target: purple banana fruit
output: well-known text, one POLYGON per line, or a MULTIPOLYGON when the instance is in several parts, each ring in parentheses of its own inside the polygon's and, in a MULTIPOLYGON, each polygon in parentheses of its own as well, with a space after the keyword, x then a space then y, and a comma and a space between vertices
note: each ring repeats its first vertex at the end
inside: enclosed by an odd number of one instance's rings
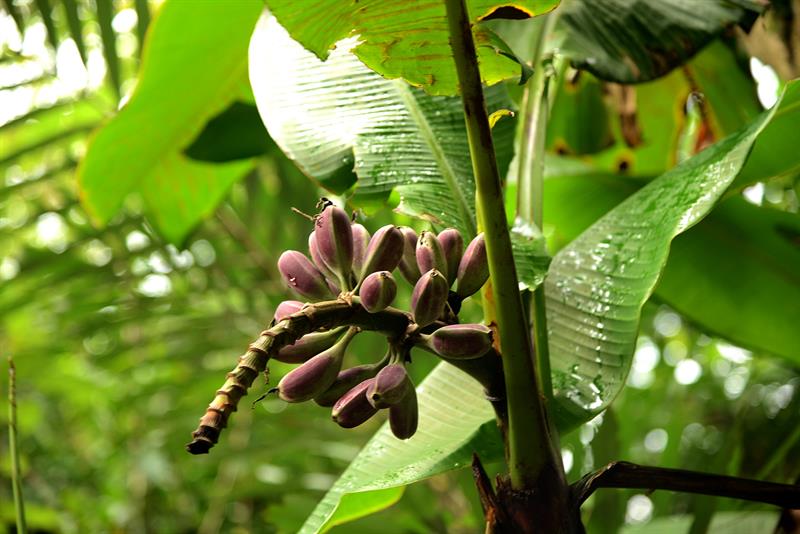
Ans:
POLYGON ((418 425, 418 408, 417 397, 415 389, 412 386, 399 403, 392 405, 389 409, 389 422, 392 433, 399 439, 403 440, 408 439, 413 436, 417 429, 418 425))
POLYGON ((288 286, 300 295, 313 301, 324 300, 330 298, 332 294, 324 275, 313 264, 307 257, 298 251, 288 250, 281 255, 278 261, 278 269, 288 286))
POLYGON ((412 285, 416 283, 420 277, 421 273, 417 264, 416 255, 416 249, 418 238, 417 234, 412 228, 406 227, 399 227, 404 237, 404 244, 403 255, 398 266, 403 277, 412 285))
POLYGON ((484 238, 484 234, 481 233, 472 240, 468 246, 459 264, 457 278, 456 293, 463 298, 465 298, 477 292, 485 283, 489 277, 489 271, 484 238))
POLYGON ((362 283, 359 292, 362 306, 370 313, 375 313, 381 311, 390 305, 393 301, 397 293, 397 284, 389 271, 378 271, 367 276, 362 283))
POLYGON ((332 407, 336 402, 340 398, 351 389, 365 380, 372 378, 378 373, 379 366, 372 364, 350 367, 339 372, 335 382, 325 391, 313 399, 318 405, 326 407, 332 407))
POLYGON ((304 307, 304 303, 299 301, 293 300, 287 300, 281 302, 277 307, 274 314, 274 319, 276 323, 281 321, 287 317, 299 311, 304 307))
POLYGON ((342 333, 341 329, 338 329, 330 331, 309 333, 297 340, 294 344, 285 346, 272 356, 274 360, 292 364, 305 362, 316 355, 328 349, 334 345, 342 333))
POLYGON ((335 274, 341 288, 346 290, 350 283, 350 275, 354 254, 353 234, 351 228, 351 220, 345 211, 333 205, 329 205, 315 218, 315 238, 320 257, 327 267, 335 274))
POLYGON ((312 399, 329 388, 335 380, 341 368, 346 348, 355 333, 352 329, 346 335, 330 348, 318 354, 285 375, 278 384, 277 389, 280 398, 288 402, 302 402, 312 399))
POLYGON ((362 272, 370 239, 370 234, 362 224, 354 223, 351 227, 353 238, 353 258, 352 269, 354 274, 358 277, 362 272))
POLYGON ((313 264, 322 272, 326 279, 328 286, 334 294, 339 294, 338 281, 338 277, 325 263, 320 254, 316 238, 316 234, 313 230, 309 235, 308 242, 309 251, 313 264))
POLYGON ((438 234, 437 239, 443 251, 447 267, 447 279, 450 285, 454 283, 456 279, 460 261, 462 257, 464 244, 463 239, 458 230, 449 227, 438 234))
POLYGON ((387 408, 401 401, 410 389, 414 388, 403 364, 390 364, 382 369, 377 375, 367 391, 367 399, 375 408, 380 409, 387 408))
POLYGON ((370 274, 377 271, 393 271, 397 266, 402 256, 404 243, 403 236, 399 229, 393 225, 387 225, 377 230, 370 240, 367 250, 363 268, 359 278, 361 281, 370 274))
POLYGON ((434 233, 430 231, 423 231, 419 236, 416 249, 416 256, 418 267, 422 273, 435 269, 441 273, 446 277, 448 271, 447 264, 441 244, 434 233))
POLYGON ((367 401, 366 391, 370 386, 374 379, 367 379, 354 387, 344 394, 334 405, 332 409, 332 419, 340 426, 344 428, 354 428, 364 423, 378 411, 367 401))
POLYGON ((492 348, 493 332, 489 327, 481 324, 455 324, 442 327, 433 332, 427 340, 427 346, 443 357, 455 359, 471 359, 481 357, 492 348))
POLYGON ((414 320, 421 328, 435 321, 442 314, 448 295, 448 285, 444 276, 438 270, 432 269, 423 274, 416 284, 413 291, 411 301, 411 307, 414 320))

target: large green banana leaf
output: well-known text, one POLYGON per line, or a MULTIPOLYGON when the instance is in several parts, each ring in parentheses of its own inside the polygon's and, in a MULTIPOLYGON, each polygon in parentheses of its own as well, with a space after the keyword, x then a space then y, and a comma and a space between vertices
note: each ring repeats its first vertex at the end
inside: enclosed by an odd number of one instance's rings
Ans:
MULTIPOLYGON (((293 40, 274 18, 266 16, 258 23, 250 48, 250 79, 262 118, 272 138, 308 175, 329 187, 336 188, 341 175, 353 168, 357 176, 356 193, 359 197, 385 198, 394 195, 402 212, 418 216, 440 225, 453 226, 470 235, 475 234, 474 187, 460 99, 453 97, 432 97, 399 81, 387 80, 364 66, 348 49, 356 42, 350 39, 340 43, 324 63, 293 40)), ((499 161, 509 161, 513 149, 513 121, 501 120, 494 130, 499 161)), ((490 90, 487 97, 490 110, 511 105, 502 86, 490 90)))
POLYGON ((758 136, 785 105, 790 105, 796 92, 800 90, 800 82, 788 85, 779 104, 741 131, 728 137, 682 163, 647 185, 602 217, 554 257, 546 282, 547 308, 550 354, 557 409, 567 411, 559 416, 578 424, 590 413, 597 413, 610 403, 623 386, 630 367, 637 334, 641 308, 652 293, 667 259, 672 239, 704 218, 741 170, 758 136))
MULTIPOLYGON (((334 45, 346 37, 357 37, 359 43, 353 50, 355 55, 373 70, 388 78, 400 78, 433 94, 444 95, 457 93, 458 83, 451 50, 444 1, 400 0, 364 2, 342 2, 338 0, 268 0, 267 4, 270 10, 295 39, 321 59, 326 59, 334 45)), ((507 47, 492 32, 478 24, 474 24, 473 29, 483 82, 493 84, 521 73, 522 67, 507 47)), ((558 5, 558 0, 522 0, 510 4, 493 0, 469 0, 467 4, 472 22, 498 15, 500 7, 513 7, 514 12, 526 16, 535 16, 548 12, 558 5)))
MULTIPOLYGON (((720 203, 708 217, 674 241, 669 258, 653 296, 674 308, 705 331, 714 333, 744 347, 776 354, 793 363, 799 363, 800 331, 796 326, 796 317, 800 316, 800 251, 792 241, 800 232, 800 217, 794 214, 749 204, 740 197, 734 197, 720 203)), ((556 228, 553 244, 559 248, 576 237, 606 212, 635 192, 636 184, 623 177, 587 174, 554 176, 545 183, 545 217, 548 224, 556 228)))
POLYGON ((686 61, 730 26, 738 24, 748 29, 764 7, 764 3, 753 0, 575 0, 565 3, 560 14, 559 24, 565 32, 562 52, 579 68, 588 70, 600 78, 621 83, 636 83, 651 80, 665 74, 686 61))

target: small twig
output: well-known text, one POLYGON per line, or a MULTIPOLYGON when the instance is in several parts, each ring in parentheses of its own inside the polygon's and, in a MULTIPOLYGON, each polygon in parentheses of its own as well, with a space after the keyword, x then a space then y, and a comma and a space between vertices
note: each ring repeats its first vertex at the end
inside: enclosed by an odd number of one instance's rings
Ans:
POLYGON ((268 255, 256 242, 252 237, 248 229, 239 219, 235 212, 228 206, 223 206, 217 212, 216 216, 224 230, 240 244, 257 267, 266 272, 270 273, 274 271, 274 266, 268 255))
POLYGON ((770 504, 784 508, 795 509, 800 508, 800 487, 791 485, 676 469, 642 466, 627 462, 612 462, 596 472, 587 475, 570 487, 574 506, 579 507, 597 488, 618 488, 656 490, 660 489, 665 490, 733 498, 770 504))
POLYGON ((313 222, 317 219, 312 215, 310 215, 295 207, 291 207, 290 210, 294 213, 310 221, 311 222, 313 222))
POLYGON ((8 356, 9 374, 9 389, 8 393, 9 405, 9 444, 12 474, 13 499, 14 499, 17 532, 20 534, 25 534, 27 530, 21 482, 21 471, 18 452, 17 431, 16 392, 16 377, 15 366, 12 357, 8 356))

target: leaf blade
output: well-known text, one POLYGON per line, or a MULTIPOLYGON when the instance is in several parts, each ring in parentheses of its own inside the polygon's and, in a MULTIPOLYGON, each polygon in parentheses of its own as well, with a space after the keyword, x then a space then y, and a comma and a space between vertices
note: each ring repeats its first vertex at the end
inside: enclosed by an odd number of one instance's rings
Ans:
POLYGON ((645 0, 598 0, 591 2, 576 2, 565 5, 558 23, 567 35, 562 49, 576 68, 588 70, 601 79, 622 83, 637 83, 654 79, 665 74, 690 58, 729 26, 736 24, 748 27, 764 6, 756 1, 714 0, 699 3, 683 0, 663 0, 655 3, 645 0))
MULTIPOLYGON (((274 18, 264 17, 254 33, 250 51, 250 76, 260 114, 272 138, 306 173, 326 187, 343 172, 353 169, 358 176, 354 200, 357 204, 361 197, 386 198, 393 193, 400 199, 399 210, 428 220, 438 225, 455 227, 469 235, 474 235, 474 185, 460 100, 456 98, 434 97, 395 81, 389 81, 366 68, 348 50, 355 41, 342 41, 324 63, 292 40, 274 18), (278 79, 270 74, 277 70, 284 74, 278 79)), ((510 161, 514 121, 500 121, 494 129, 499 161, 510 161)), ((491 88, 487 98, 490 109, 508 108, 510 104, 502 88, 491 88)))
MULTIPOLYGON (((502 448, 497 431, 492 435, 493 422, 480 433, 481 425, 493 419, 493 413, 489 404, 483 397, 482 387, 470 377, 449 364, 440 363, 417 388, 420 414, 418 434, 403 443, 394 438, 386 425, 379 430, 325 496, 300 529, 301 533, 319 532, 345 521, 352 520, 371 512, 358 514, 350 508, 338 512, 339 501, 346 494, 361 492, 385 491, 451 469, 453 463, 468 465, 476 432, 486 458, 502 457, 502 448), (432 443, 443 443, 443 454, 431 454, 432 443)), ((397 497, 394 492, 386 492, 381 500, 372 495, 372 510, 388 507, 397 497)))
MULTIPOLYGON (((165 4, 151 30, 137 89, 126 106, 94 136, 78 170, 83 205, 98 224, 105 224, 118 212, 127 194, 142 191, 149 200, 150 212, 162 209, 174 209, 160 220, 181 219, 180 229, 186 232, 207 213, 208 202, 219 197, 230 185, 230 169, 237 168, 243 174, 242 166, 219 168, 216 180, 210 174, 212 167, 194 166, 176 155, 196 137, 208 119, 226 107, 241 91, 246 76, 246 53, 250 31, 262 10, 260 2, 255 0, 229 4, 169 2, 165 4), (202 169, 203 182, 209 186, 194 212, 188 204, 171 206, 155 200, 153 174, 168 180, 168 175, 158 170, 170 165, 179 165, 184 169, 202 169), (180 31, 190 20, 194 31, 187 35, 180 31), (106 176, 115 176, 115 182, 108 182, 106 176)), ((181 233, 162 228, 176 241, 181 233)))
MULTIPOLYGON (((402 78, 412 85, 437 95, 452 95, 458 93, 458 84, 449 43, 444 5, 440 2, 394 0, 364 4, 339 2, 335 0, 310 1, 269 0, 267 4, 270 10, 291 35, 319 58, 325 60, 334 44, 347 37, 358 35, 360 40, 354 51, 364 64, 387 78, 402 78)), ((498 53, 498 39, 477 22, 493 14, 505 4, 491 0, 470 0, 468 6, 471 16, 483 82, 490 85, 519 74, 523 63, 512 55, 498 53)), ((558 0, 523 0, 514 4, 517 13, 534 16, 549 12, 558 5, 558 0)))
MULTIPOLYGON (((794 215, 751 205, 736 197, 721 202, 703 221, 673 241, 669 258, 654 293, 654 298, 667 304, 708 332, 729 340, 745 348, 772 353, 792 362, 797 362, 796 346, 800 346, 800 333, 794 326, 793 318, 800 314, 800 284, 795 273, 800 271, 800 253, 792 241, 800 232, 800 220, 794 215)), ((558 248, 562 248, 604 214, 636 191, 637 186, 624 177, 564 175, 545 180, 545 219, 558 228, 553 244, 558 248)))
MULTIPOLYGON (((551 363, 559 407, 576 416, 576 422, 603 409, 619 392, 630 368, 641 308, 654 289, 667 258, 672 239, 698 222, 708 213, 742 168, 753 144, 775 113, 776 106, 745 129, 721 141, 654 180, 602 217, 554 257, 546 283, 551 363)), ((800 86, 796 83, 787 88, 787 93, 797 90, 800 86)))

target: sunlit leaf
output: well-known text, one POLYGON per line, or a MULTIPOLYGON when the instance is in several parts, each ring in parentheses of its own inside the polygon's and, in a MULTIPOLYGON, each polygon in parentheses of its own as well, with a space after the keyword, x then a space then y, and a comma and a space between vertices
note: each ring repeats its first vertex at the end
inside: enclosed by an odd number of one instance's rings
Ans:
MULTIPOLYGON (((698 222, 707 214, 741 169, 756 138, 775 115, 774 111, 765 114, 748 128, 721 141, 651 182, 601 218, 554 257, 546 282, 550 352, 554 386, 559 408, 574 412, 576 423, 601 410, 614 398, 623 385, 631 363, 642 305, 652 293, 666 261, 672 239, 698 222)), ((787 94, 800 89, 797 83, 787 88, 787 94)))
POLYGON ((207 2, 195 4, 176 1, 165 4, 152 28, 139 82, 131 99, 115 118, 95 135, 78 171, 84 204, 97 222, 103 224, 116 214, 126 196, 133 191, 142 192, 157 221, 171 221, 170 227, 159 227, 171 240, 178 241, 208 212, 210 206, 222 196, 238 172, 240 178, 249 166, 237 163, 229 167, 197 164, 187 161, 180 153, 201 131, 207 120, 222 110, 241 93, 240 87, 246 83, 247 46, 250 30, 254 26, 262 7, 260 2, 254 1, 226 4, 207 2), (192 176, 182 177, 174 172, 189 169, 198 181, 186 192, 178 187, 182 184, 189 186, 192 176), (187 34, 182 31, 188 25, 194 30, 187 34))
POLYGON ((756 0, 709 0, 698 2, 691 0, 594 0, 565 3, 558 22, 566 34, 562 52, 579 68, 588 70, 601 79, 624 83, 634 83, 651 80, 665 74, 686 61, 728 27, 737 24, 748 29, 764 7, 764 3, 756 0))
MULTIPOLYGON (((358 59, 347 51, 353 40, 341 42, 324 63, 294 42, 273 18, 265 17, 255 30, 250 52, 251 81, 262 118, 274 140, 307 174, 329 188, 339 190, 352 184, 341 180, 342 173, 354 168, 357 175, 356 196, 388 197, 393 192, 399 200, 398 210, 429 220, 437 225, 458 227, 468 235, 474 235, 474 186, 461 102, 457 97, 432 97, 399 81, 386 80, 362 65, 358 59)), ((499 161, 508 163, 512 149, 514 121, 506 119, 497 123, 493 131, 499 161)), ((487 91, 489 110, 510 107, 502 86, 487 91)))
MULTIPOLYGON (((267 0, 269 9, 294 38, 320 58, 325 60, 336 43, 345 38, 358 36, 359 43, 353 50, 354 54, 373 70, 388 78, 402 78, 415 86, 422 87, 431 94, 444 95, 456 94, 458 85, 452 53, 449 43, 445 5, 441 2, 395 0, 362 4, 335 0, 313 1, 267 0)), ((508 78, 521 76, 521 64, 495 34, 478 24, 474 24, 473 29, 483 81, 490 85, 508 78)), ((470 0, 467 7, 473 22, 498 14, 498 8, 509 7, 522 16, 536 16, 550 11, 558 5, 558 0, 523 0, 510 4, 493 0, 470 0)))

